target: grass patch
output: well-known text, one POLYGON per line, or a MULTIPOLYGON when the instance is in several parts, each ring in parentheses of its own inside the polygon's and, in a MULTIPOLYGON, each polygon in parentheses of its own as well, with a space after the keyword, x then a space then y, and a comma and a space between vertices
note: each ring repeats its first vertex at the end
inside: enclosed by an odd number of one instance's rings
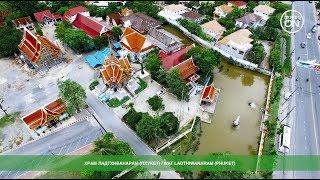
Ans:
POLYGON ((13 114, 6 115, 2 117, 1 116, 0 123, 0 128, 4 128, 6 126, 11 124, 15 122, 16 119, 18 119, 19 113, 15 113, 13 114))
POLYGON ((119 100, 115 98, 111 99, 111 100, 108 104, 109 107, 114 108, 121 106, 123 104, 130 99, 128 96, 123 99, 124 100, 119 101, 119 100))
POLYGON ((80 179, 81 172, 79 171, 50 171, 36 178, 37 179, 80 179))
POLYGON ((141 92, 142 91, 147 88, 147 82, 143 81, 141 78, 137 78, 139 79, 139 83, 137 83, 141 86, 136 90, 135 89, 135 94, 137 94, 141 92))

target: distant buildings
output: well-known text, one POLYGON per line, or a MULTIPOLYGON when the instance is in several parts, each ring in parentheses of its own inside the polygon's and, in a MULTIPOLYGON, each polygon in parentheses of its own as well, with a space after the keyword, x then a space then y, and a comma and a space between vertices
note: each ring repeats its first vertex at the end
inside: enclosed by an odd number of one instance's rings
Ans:
POLYGON ((239 8, 240 9, 245 9, 247 4, 247 3, 243 1, 228 1, 228 6, 235 6, 239 8))
POLYGON ((166 54, 165 52, 161 51, 159 53, 159 57, 162 62, 162 68, 166 70, 170 70, 172 67, 176 66, 182 62, 184 57, 189 50, 195 46, 193 43, 192 45, 185 47, 181 49, 180 50, 170 54, 166 54))
POLYGON ((65 12, 63 16, 63 20, 67 20, 71 22, 71 23, 75 20, 78 13, 82 14, 84 16, 88 16, 86 17, 90 16, 89 10, 86 8, 82 6, 76 6, 78 7, 71 8, 67 11, 65 12))
POLYGON ((24 30, 24 28, 26 28, 30 30, 33 30, 34 28, 34 24, 31 19, 30 17, 22 17, 24 18, 20 18, 12 20, 13 24, 15 25, 16 29, 24 30))
POLYGON ((114 13, 106 17, 106 21, 110 23, 114 26, 123 26, 123 22, 121 18, 133 14, 133 11, 128 9, 129 8, 123 8, 125 9, 121 9, 121 12, 114 13))
POLYGON ((246 13, 243 17, 236 19, 236 23, 235 26, 239 28, 246 28, 250 27, 255 28, 258 26, 262 26, 263 25, 262 21, 262 17, 253 13, 246 13))
POLYGON ((108 7, 109 3, 116 3, 119 7, 121 4, 121 6, 125 5, 126 1, 86 1, 88 2, 87 4, 91 5, 95 5, 99 7, 104 8, 108 7))
POLYGON ((201 21, 206 17, 198 13, 193 11, 188 11, 190 12, 186 12, 182 14, 181 15, 181 16, 190 21, 196 22, 197 23, 201 23, 201 21))
POLYGON ((50 11, 51 10, 47 10, 43 11, 35 13, 34 14, 35 19, 40 23, 40 26, 44 26, 46 27, 54 25, 54 24, 60 20, 61 20, 61 15, 57 13, 52 14, 50 11))
POLYGON ((254 40, 250 38, 250 36, 252 33, 247 29, 241 29, 225 37, 216 43, 216 46, 220 49, 233 56, 234 57, 242 59, 244 59, 247 57, 246 56, 253 46, 251 43, 254 40))
POLYGON ((23 58, 22 59, 26 62, 29 67, 30 68, 37 71, 46 71, 50 68, 60 63, 65 59, 59 47, 43 36, 39 36, 39 35, 36 36, 32 34, 29 30, 25 28, 24 31, 23 39, 22 39, 20 44, 19 45, 19 49, 23 58))
POLYGON ((213 21, 210 21, 201 25, 202 28, 205 33, 212 37, 215 41, 219 40, 222 36, 224 32, 225 30, 226 32, 226 28, 219 24, 220 23, 215 20, 211 20, 213 21))
POLYGON ((162 23, 158 21, 153 18, 142 13, 135 13, 121 18, 124 24, 124 27, 130 27, 142 34, 146 34, 150 28, 158 28, 160 27, 162 23))
POLYGON ((226 17, 227 14, 233 11, 233 8, 225 4, 223 5, 222 5, 215 7, 215 10, 213 14, 218 16, 219 18, 224 17, 226 17))
POLYGON ((265 5, 259 5, 252 10, 254 10, 254 14, 261 16, 264 22, 265 23, 269 18, 269 16, 273 14, 275 10, 275 9, 269 6, 265 5))
POLYGON ((182 16, 180 15, 188 11, 189 11, 187 7, 182 4, 170 4, 172 5, 165 6, 163 10, 163 12, 167 14, 169 18, 173 20, 177 20, 181 18, 182 16))

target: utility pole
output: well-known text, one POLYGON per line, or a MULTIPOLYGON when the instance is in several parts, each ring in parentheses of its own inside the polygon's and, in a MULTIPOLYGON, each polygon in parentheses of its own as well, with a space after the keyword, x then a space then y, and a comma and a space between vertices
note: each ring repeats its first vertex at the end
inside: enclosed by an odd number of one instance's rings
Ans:
MULTIPOLYGON (((298 88, 297 86, 296 88, 290 95, 281 105, 284 105, 290 98, 295 92, 298 88)), ((300 86, 300 88, 301 88, 301 87, 300 86)))
POLYGON ((282 123, 285 118, 289 116, 289 115, 293 110, 296 106, 294 106, 287 114, 279 123, 280 125, 282 123))
POLYGON ((4 100, 3 97, 0 97, 0 108, 4 113, 7 117, 8 115, 6 107, 5 109, 3 105, 4 100))
POLYGON ((54 156, 54 153, 52 152, 50 147, 51 147, 49 144, 49 152, 52 153, 50 154, 54 156))

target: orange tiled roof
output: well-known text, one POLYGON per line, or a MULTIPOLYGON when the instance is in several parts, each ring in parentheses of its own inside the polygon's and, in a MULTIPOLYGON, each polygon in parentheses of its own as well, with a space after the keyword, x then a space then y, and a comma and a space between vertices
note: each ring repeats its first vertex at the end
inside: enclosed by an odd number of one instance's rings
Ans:
POLYGON ((64 105, 61 99, 58 99, 45 106, 45 109, 48 114, 55 116, 59 116, 63 113, 61 112, 64 112, 67 108, 65 104, 64 105))
POLYGON ((199 69, 194 63, 192 57, 182 62, 176 66, 179 70, 180 75, 183 80, 185 80, 189 77, 196 73, 196 72, 200 70, 199 69))
POLYGON ((121 16, 125 16, 133 14, 133 11, 128 9, 129 8, 123 8, 125 9, 121 9, 121 16))
POLYGON ((27 125, 30 129, 34 129, 46 123, 47 119, 47 115, 45 111, 42 109, 38 109, 38 110, 29 115, 22 118, 22 119, 27 125))
POLYGON ((202 99, 204 101, 213 102, 215 97, 216 89, 214 85, 209 85, 211 86, 206 86, 203 92, 202 99))
POLYGON ((147 41, 146 37, 145 37, 131 28, 130 27, 126 27, 122 35, 122 37, 120 43, 124 46, 129 50, 135 52, 142 52, 154 47, 152 44, 148 45, 147 46, 147 41))
POLYGON ((109 58, 106 58, 105 63, 103 67, 100 71, 101 74, 104 80, 109 86, 113 84, 113 83, 118 84, 122 82, 131 76, 132 70, 131 65, 129 62, 128 58, 122 58, 120 59, 116 58, 114 54, 112 52, 109 58))
POLYGON ((23 17, 21 18, 20 18, 12 20, 12 22, 16 25, 14 26, 18 27, 22 24, 23 25, 27 25, 32 23, 32 21, 30 17, 23 17))

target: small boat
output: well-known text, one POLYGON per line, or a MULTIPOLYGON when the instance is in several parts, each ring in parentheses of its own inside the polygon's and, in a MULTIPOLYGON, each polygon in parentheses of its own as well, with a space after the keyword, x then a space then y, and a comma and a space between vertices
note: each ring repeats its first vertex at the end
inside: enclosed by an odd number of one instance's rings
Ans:
POLYGON ((240 123, 240 116, 238 116, 236 120, 233 121, 233 124, 234 126, 238 126, 240 123))

